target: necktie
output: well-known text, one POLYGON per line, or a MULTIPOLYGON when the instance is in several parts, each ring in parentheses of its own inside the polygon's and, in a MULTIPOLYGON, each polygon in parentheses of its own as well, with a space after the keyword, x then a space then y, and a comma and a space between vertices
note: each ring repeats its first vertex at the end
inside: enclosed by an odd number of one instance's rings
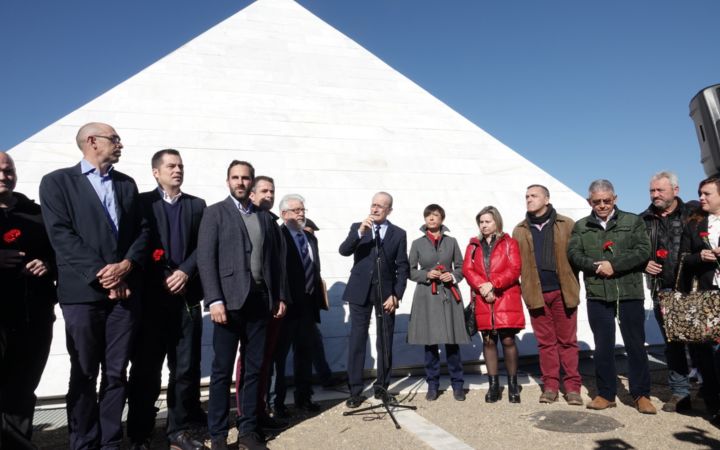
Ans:
POLYGON ((309 255, 308 243, 302 232, 297 232, 296 237, 300 249, 300 253, 304 271, 305 281, 305 291, 308 295, 313 292, 314 284, 314 267, 313 262, 309 255))
POLYGON ((378 247, 382 244, 382 239, 380 233, 381 226, 378 224, 376 224, 375 227, 375 240, 378 247))

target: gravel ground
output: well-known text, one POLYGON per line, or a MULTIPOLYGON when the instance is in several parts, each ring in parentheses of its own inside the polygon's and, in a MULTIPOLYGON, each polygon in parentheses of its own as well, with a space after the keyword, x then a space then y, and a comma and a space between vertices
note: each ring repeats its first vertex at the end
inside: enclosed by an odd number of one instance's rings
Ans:
MULTIPOLYGON (((454 401, 451 391, 446 391, 433 403, 424 399, 425 384, 417 378, 402 383, 401 403, 416 406, 416 412, 399 411, 398 417, 401 421, 416 414, 449 433, 471 448, 486 449, 529 448, 535 449, 558 448, 583 449, 720 449, 720 431, 705 419, 702 399, 693 398, 694 410, 689 414, 664 413, 660 408, 670 395, 665 383, 666 373, 662 364, 651 363, 653 385, 651 399, 659 411, 657 415, 642 415, 636 412, 627 393, 627 380, 620 375, 618 407, 599 412, 568 405, 562 400, 550 405, 537 403, 541 388, 532 381, 538 367, 532 365, 521 367, 530 377, 523 387, 521 404, 509 404, 505 391, 499 403, 489 404, 484 402, 487 378, 475 376, 482 384, 473 384, 465 402, 454 401), (587 432, 605 427, 609 431, 587 432)), ((317 396, 324 410, 316 415, 302 414, 296 411, 291 420, 291 426, 268 443, 269 449, 424 449, 441 447, 425 443, 409 425, 397 431, 387 414, 382 411, 347 417, 342 415, 347 409, 344 404, 345 393, 324 391, 317 396)), ((41 449, 67 449, 67 429, 62 427, 54 430, 36 432, 34 440, 41 449)), ((589 401, 593 386, 591 360, 581 362, 584 385, 582 392, 585 400, 589 401)), ((164 424, 160 420, 152 448, 168 448, 161 430, 164 424)), ((233 427, 228 440, 232 445, 238 437, 233 427)), ((621 356, 618 361, 618 371, 624 374, 624 364, 621 356)), ((692 395, 698 395, 695 387, 692 395)))

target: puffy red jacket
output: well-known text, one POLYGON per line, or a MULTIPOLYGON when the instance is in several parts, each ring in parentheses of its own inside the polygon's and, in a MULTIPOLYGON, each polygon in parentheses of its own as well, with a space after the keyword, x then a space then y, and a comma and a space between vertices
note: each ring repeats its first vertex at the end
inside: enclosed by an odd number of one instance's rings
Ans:
POLYGON ((471 297, 476 300, 476 314, 477 326, 479 330, 487 330, 507 328, 514 328, 521 329, 525 327, 525 320, 521 297, 521 292, 519 280, 521 269, 521 260, 518 243, 506 233, 498 237, 490 255, 490 274, 486 273, 484 262, 483 248, 478 237, 472 238, 466 250, 463 266, 463 273, 468 283, 471 287, 471 297), (478 287, 489 280, 494 287, 496 300, 492 304, 485 301, 479 294, 478 287))

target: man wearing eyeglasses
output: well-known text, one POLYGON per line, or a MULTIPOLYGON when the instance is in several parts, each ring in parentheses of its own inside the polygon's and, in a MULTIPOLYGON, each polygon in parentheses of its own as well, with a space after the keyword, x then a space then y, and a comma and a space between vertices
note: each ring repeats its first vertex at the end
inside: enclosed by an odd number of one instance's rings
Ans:
POLYGON ((276 374, 274 388, 274 410, 278 412, 286 409, 284 405, 286 395, 285 370, 287 357, 291 346, 293 350, 293 375, 295 387, 294 400, 296 409, 311 412, 318 412, 321 408, 319 404, 312 401, 312 381, 313 335, 315 323, 320 321, 319 310, 323 300, 323 289, 320 273, 320 263, 317 237, 304 231, 306 210, 303 197, 297 194, 288 194, 281 199, 280 208, 283 224, 281 228, 286 248, 285 264, 288 290, 291 300, 286 316, 283 320, 275 356, 276 374))
POLYGON ((407 238, 404 230, 389 222, 387 218, 392 211, 393 200, 391 195, 385 192, 379 192, 373 196, 369 215, 361 222, 352 224, 346 240, 339 246, 339 253, 344 256, 353 256, 354 261, 350 276, 343 295, 343 300, 349 303, 351 325, 348 352, 348 382, 350 389, 350 397, 345 401, 348 408, 358 408, 364 402, 362 373, 364 367, 370 318, 374 307, 376 316, 381 316, 382 320, 376 321, 376 343, 378 358, 377 380, 374 385, 374 398, 394 402, 394 398, 387 391, 391 376, 392 352, 395 312, 404 293, 409 275, 409 265, 407 257, 407 238))
POLYGON ((140 311, 141 267, 145 264, 148 234, 147 225, 142 216, 136 184, 132 178, 114 169, 122 154, 123 144, 114 128, 104 123, 88 123, 79 129, 75 140, 84 157, 76 166, 57 170, 43 177, 39 190, 43 217, 50 241, 55 251, 58 269, 58 299, 64 316, 67 346, 71 361, 71 370, 67 402, 68 428, 71 448, 120 448, 123 434, 121 422, 126 396, 126 371, 140 311), (96 392, 97 376, 102 369, 100 391, 96 392))
POLYGON ((656 409, 650 400, 651 381, 645 343, 644 324, 645 320, 643 272, 650 255, 650 243, 643 220, 639 216, 619 210, 616 206, 617 197, 609 180, 601 179, 590 183, 588 202, 592 209, 590 215, 576 222, 568 246, 568 257, 574 268, 583 272, 587 301, 587 315, 594 339, 595 348, 593 356, 597 388, 597 395, 586 405, 588 409, 600 410, 616 406, 615 330, 616 318, 622 335, 628 359, 629 390, 634 400, 635 408, 642 414, 656 414, 656 409))

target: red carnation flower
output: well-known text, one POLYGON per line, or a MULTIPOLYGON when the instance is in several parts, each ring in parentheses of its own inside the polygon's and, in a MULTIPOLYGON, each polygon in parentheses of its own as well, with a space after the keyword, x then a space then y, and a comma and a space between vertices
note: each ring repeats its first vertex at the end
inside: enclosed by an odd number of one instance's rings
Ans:
POLYGON ((665 249, 658 249, 656 252, 656 254, 657 258, 662 259, 666 259, 669 253, 669 251, 665 249))
POLYGON ((608 250, 612 251, 612 247, 615 245, 614 242, 610 241, 606 241, 603 245, 603 250, 608 250))
POLYGON ((22 234, 20 230, 18 229, 10 229, 10 230, 3 234, 3 240, 6 244, 10 244, 16 241, 22 234))
POLYGON ((159 262, 163 257, 165 253, 163 249, 157 249, 153 251, 152 257, 155 262, 159 262))
POLYGON ((710 234, 708 233, 710 232, 699 232, 699 237, 704 238, 708 238, 710 234))

